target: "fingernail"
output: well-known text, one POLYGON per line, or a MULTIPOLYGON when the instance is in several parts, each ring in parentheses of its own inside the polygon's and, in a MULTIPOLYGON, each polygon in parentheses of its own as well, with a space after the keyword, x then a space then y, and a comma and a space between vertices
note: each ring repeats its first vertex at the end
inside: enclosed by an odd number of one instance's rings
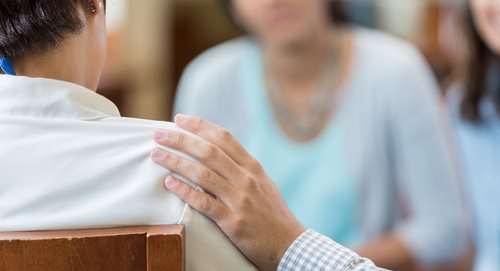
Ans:
POLYGON ((167 131, 157 130, 154 133, 154 139, 157 141, 167 141, 169 137, 169 133, 167 131))
POLYGON ((165 184, 168 189, 175 189, 178 184, 178 183, 177 179, 171 176, 168 176, 165 180, 165 184))
POLYGON ((177 114, 174 119, 176 123, 181 124, 185 124, 188 117, 189 116, 187 116, 183 114, 177 114))

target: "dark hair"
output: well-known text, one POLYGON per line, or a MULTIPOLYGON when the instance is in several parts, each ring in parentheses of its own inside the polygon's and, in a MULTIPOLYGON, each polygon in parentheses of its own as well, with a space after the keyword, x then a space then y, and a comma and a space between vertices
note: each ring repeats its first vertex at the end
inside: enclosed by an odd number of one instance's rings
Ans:
MULTIPOLYGON (((348 23, 350 22, 349 17, 346 10, 344 2, 341 0, 331 0, 333 1, 329 1, 329 11, 330 17, 333 23, 338 24, 343 24, 348 23)), ((226 12, 229 16, 234 24, 236 25, 236 24, 231 15, 232 3, 233 0, 220 0, 226 12)), ((236 26, 241 29, 242 31, 241 26, 236 26)))
MULTIPOLYGON (((464 75, 465 79, 465 91, 460 108, 462 118, 473 123, 480 123, 483 119, 480 108, 482 100, 486 97, 491 98, 495 104, 498 115, 500 116, 500 89, 491 93, 489 92, 488 75, 490 69, 495 63, 500 66, 500 57, 489 48, 481 37, 475 24, 470 3, 465 6, 464 12, 465 22, 465 37, 466 35, 468 54, 465 63, 464 75)), ((500 88, 499 85, 494 87, 500 88)))
POLYGON ((78 9, 82 4, 85 7, 92 7, 92 0, 0 0, 0 57, 5 57, 16 58, 47 51, 56 47, 67 35, 79 33, 84 26, 78 9))

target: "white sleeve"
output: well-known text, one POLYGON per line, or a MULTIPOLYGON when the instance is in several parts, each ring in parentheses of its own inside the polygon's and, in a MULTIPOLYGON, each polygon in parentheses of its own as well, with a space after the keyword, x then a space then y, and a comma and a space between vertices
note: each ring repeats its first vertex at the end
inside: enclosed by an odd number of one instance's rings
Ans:
POLYGON ((8 136, 4 132, 0 146, 0 176, 0 231, 19 231, 73 229, 185 223, 186 232, 187 271, 248 270, 256 270, 253 266, 234 246, 230 241, 211 220, 194 211, 163 186, 164 177, 172 173, 157 165, 150 159, 149 153, 156 145, 153 140, 153 133, 156 128, 175 129, 173 124, 121 118, 96 121, 76 121, 46 122, 42 124, 38 121, 23 120, 27 123, 14 122, 4 131, 9 131, 8 136))

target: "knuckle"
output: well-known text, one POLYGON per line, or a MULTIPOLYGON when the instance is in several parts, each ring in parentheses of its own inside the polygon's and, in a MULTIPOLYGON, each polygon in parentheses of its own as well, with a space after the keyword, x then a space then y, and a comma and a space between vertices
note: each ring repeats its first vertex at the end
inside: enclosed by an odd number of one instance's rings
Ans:
POLYGON ((196 131, 198 131, 203 128, 204 122, 202 119, 193 117, 195 118, 190 119, 189 121, 189 125, 196 131))
POLYGON ((248 157, 248 158, 244 160, 243 164, 245 168, 246 168, 252 172, 258 172, 263 171, 263 169, 261 165, 257 160, 252 157, 248 157))
POLYGON ((247 185, 253 183, 254 181, 254 180, 253 176, 249 174, 245 174, 242 179, 243 183, 247 185))
POLYGON ((205 124, 206 124, 204 120, 200 118, 197 118, 196 121, 198 128, 204 128, 205 124))
POLYGON ((254 193, 257 191, 257 187, 258 187, 256 179, 252 176, 251 175, 247 175, 244 179, 243 186, 244 184, 244 188, 247 192, 248 193, 254 193))
POLYGON ((185 135, 181 133, 178 133, 176 138, 176 142, 175 142, 177 146, 181 146, 184 143, 185 139, 185 135))
POLYGON ((199 174, 199 178, 202 180, 210 180, 212 176, 212 174, 210 170, 208 168, 204 167, 202 169, 201 167, 199 174))
POLYGON ((211 144, 207 144, 205 147, 205 151, 203 153, 203 157, 201 157, 205 160, 210 160, 216 157, 218 150, 216 146, 211 144))
POLYGON ((264 170, 262 166, 257 160, 253 159, 250 162, 250 167, 252 171, 258 174, 262 173, 263 171, 264 173, 264 170))
POLYGON ((229 142, 231 140, 232 136, 232 135, 228 130, 221 128, 220 127, 217 131, 217 136, 221 142, 229 142))
POLYGON ((214 203, 213 199, 208 196, 204 196, 201 200, 200 205, 200 209, 204 211, 202 212, 206 212, 208 213, 212 211, 214 207, 214 203))

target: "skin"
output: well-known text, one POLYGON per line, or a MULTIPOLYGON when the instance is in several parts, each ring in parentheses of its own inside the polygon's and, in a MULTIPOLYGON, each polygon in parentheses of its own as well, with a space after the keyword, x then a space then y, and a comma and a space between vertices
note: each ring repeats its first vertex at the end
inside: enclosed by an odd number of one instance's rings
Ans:
POLYGON ((494 0, 469 0, 472 12, 474 18, 474 22, 481 37, 486 44, 496 55, 500 55, 500 1, 494 0))
POLYGON ((84 27, 80 33, 69 36, 60 43, 57 48, 51 51, 36 55, 13 59, 14 67, 16 71, 17 75, 23 76, 47 78, 75 83, 83 86, 94 91, 96 90, 103 70, 106 53, 106 17, 104 5, 102 0, 90 0, 96 8, 96 12, 94 14, 84 7, 80 8, 81 17, 84 23, 84 27), (54 63, 64 63, 64 65, 54 65, 54 63))

